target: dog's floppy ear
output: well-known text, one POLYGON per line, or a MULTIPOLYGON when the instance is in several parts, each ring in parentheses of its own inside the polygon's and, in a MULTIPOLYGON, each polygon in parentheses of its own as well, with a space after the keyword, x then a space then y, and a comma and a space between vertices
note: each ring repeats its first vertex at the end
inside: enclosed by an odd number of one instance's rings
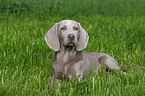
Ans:
POLYGON ((60 44, 58 38, 57 31, 58 23, 54 23, 56 24, 46 33, 45 38, 46 42, 50 48, 54 50, 55 51, 59 51, 60 47, 60 44))
POLYGON ((81 27, 80 23, 78 23, 80 29, 79 38, 78 42, 76 46, 76 50, 79 51, 84 50, 82 49, 86 48, 88 41, 89 37, 86 31, 81 27))

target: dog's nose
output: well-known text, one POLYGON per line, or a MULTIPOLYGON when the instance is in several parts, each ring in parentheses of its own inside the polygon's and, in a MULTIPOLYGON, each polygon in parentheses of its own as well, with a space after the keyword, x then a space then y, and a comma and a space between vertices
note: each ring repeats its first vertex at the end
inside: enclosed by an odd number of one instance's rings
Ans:
POLYGON ((74 40, 75 39, 75 35, 73 34, 68 34, 67 38, 70 40, 74 40))

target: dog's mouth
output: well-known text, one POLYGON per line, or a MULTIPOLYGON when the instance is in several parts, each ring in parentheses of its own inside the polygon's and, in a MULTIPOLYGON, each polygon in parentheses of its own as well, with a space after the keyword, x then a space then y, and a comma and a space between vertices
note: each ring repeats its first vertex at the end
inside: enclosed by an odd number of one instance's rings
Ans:
POLYGON ((68 46, 74 46, 75 45, 74 42, 71 42, 66 45, 68 46))
POLYGON ((74 41, 68 41, 67 44, 67 46, 75 46, 75 45, 74 41))

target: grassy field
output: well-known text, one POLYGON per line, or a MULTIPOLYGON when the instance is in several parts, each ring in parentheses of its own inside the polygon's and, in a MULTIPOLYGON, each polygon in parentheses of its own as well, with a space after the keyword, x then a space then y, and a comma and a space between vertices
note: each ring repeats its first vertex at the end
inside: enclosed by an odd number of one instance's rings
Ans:
POLYGON ((118 72, 107 75, 101 70, 98 75, 93 77, 88 76, 88 79, 81 81, 75 80, 71 82, 65 87, 61 87, 62 82, 57 83, 57 88, 48 91, 47 88, 50 84, 52 77, 52 62, 55 52, 48 47, 44 39, 46 33, 55 23, 65 19, 69 19, 74 20, 80 23, 84 29, 88 32, 90 38, 88 44, 87 48, 82 51, 86 52, 90 52, 106 53, 115 58, 118 62, 121 68, 130 68, 134 67, 145 66, 145 13, 144 0, 138 0, 140 1, 132 0, 112 0, 108 0, 101 2, 101 0, 97 0, 97 2, 94 0, 90 0, 87 4, 87 0, 83 2, 75 0, 75 2, 70 1, 62 0, 62 2, 55 0, 52 3, 52 0, 49 1, 45 0, 42 2, 34 0, 26 0, 27 2, 20 0, 14 0, 10 1, 6 0, 0 2, 1 6, 0 15, 0 77, 0 96, 29 96, 44 96, 48 95, 63 96, 116 96, 144 96, 145 92, 145 70, 136 69, 127 71, 130 76, 122 76, 118 72), (15 2, 17 6, 23 5, 23 7, 11 7, 15 5, 15 2), (106 7, 101 7, 105 4, 106 7), (76 8, 72 8, 73 5, 76 8), (78 14, 75 13, 78 11, 78 14), (83 6, 82 8, 79 6, 83 6))

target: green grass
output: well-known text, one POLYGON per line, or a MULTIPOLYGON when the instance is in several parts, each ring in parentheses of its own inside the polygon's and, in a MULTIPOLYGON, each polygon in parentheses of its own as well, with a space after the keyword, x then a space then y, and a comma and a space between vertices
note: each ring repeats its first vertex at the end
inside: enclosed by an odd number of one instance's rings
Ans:
POLYGON ((70 0, 1 0, 0 3, 0 8, 1 18, 8 18, 4 15, 8 13, 10 13, 7 15, 12 15, 21 17, 23 18, 29 16, 35 18, 48 18, 52 16, 70 17, 85 16, 91 16, 96 15, 105 16, 129 16, 131 15, 136 16, 140 16, 145 15, 145 0, 72 0, 74 1, 70 0))
POLYGON ((2 0, 0 3, 0 70, 0 96, 36 96, 34 95, 43 96, 49 95, 62 96, 89 96, 87 95, 94 96, 137 96, 144 96, 145 92, 145 70, 136 69, 128 71, 129 76, 121 76, 119 72, 111 73, 107 75, 101 70, 98 75, 93 77, 88 76, 88 78, 84 80, 80 81, 76 79, 67 85, 62 87, 62 82, 59 82, 56 86, 58 87, 48 91, 47 88, 50 84, 52 77, 52 63, 55 52, 47 46, 44 37, 47 32, 55 23, 65 19, 69 19, 74 20, 80 23, 84 29, 88 32, 90 38, 88 44, 87 48, 82 51, 89 52, 106 53, 116 59, 119 64, 122 68, 130 68, 134 67, 145 66, 145 16, 144 12, 145 8, 145 1, 143 0, 135 1, 137 0, 104 0, 106 1, 98 0, 90 0, 88 3, 87 0, 83 0, 84 2, 76 0, 72 1, 64 2, 67 0, 62 0, 61 2, 57 0, 52 0, 40 2, 39 0, 26 0, 26 2, 19 0, 2 0))
MULTIPOLYGON (((126 72, 130 75, 126 77, 111 73, 106 78, 106 75, 100 73, 96 78, 89 77, 88 79, 81 82, 78 81, 72 82, 66 87, 59 87, 55 90, 47 91, 47 87, 50 85, 50 81, 52 77, 52 62, 54 53, 47 45, 44 39, 45 33, 53 26, 55 22, 58 22, 65 18, 51 18, 46 20, 32 19, 20 19, 13 17, 7 19, 3 19, 0 25, 0 42, 1 40, 0 49, 0 85, 0 94, 3 95, 53 95, 65 95, 69 96, 74 95, 101 95, 99 96, 108 95, 127 96, 138 95, 143 96, 144 94, 145 76, 144 71, 139 69, 132 71, 126 72)), ((101 52, 106 53, 114 57, 119 63, 121 67, 129 68, 141 66, 145 66, 144 61, 145 63, 145 51, 144 46, 145 46, 144 42, 145 34, 145 16, 139 17, 127 17, 123 18, 117 17, 107 17, 103 18, 99 16, 94 16, 92 17, 86 17, 66 18, 68 19, 72 19, 80 22, 83 27, 88 33, 90 37, 88 45, 84 52, 101 52)))

